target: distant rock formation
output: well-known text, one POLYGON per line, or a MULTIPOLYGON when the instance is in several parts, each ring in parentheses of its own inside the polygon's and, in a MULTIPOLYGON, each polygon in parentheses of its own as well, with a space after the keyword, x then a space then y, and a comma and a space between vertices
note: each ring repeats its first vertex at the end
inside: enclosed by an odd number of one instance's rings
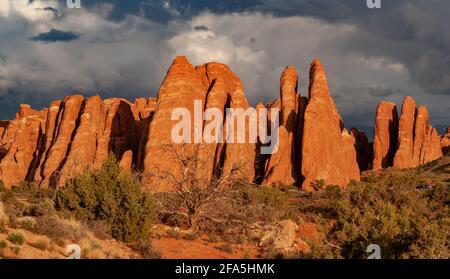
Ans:
POLYGON ((324 69, 319 60, 314 60, 311 65, 308 97, 302 96, 298 90, 298 75, 295 66, 289 66, 281 73, 279 98, 264 105, 260 102, 253 111, 248 101, 241 80, 227 65, 215 62, 193 67, 185 57, 179 56, 173 61, 159 90, 157 98, 139 98, 134 103, 118 98, 102 100, 99 96, 86 97, 76 94, 51 103, 47 109, 35 110, 28 105, 21 105, 15 119, 8 121, 0 121, 0 178, 8 188, 29 182, 41 187, 62 187, 69 178, 88 169, 98 170, 111 154, 115 155, 123 172, 139 172, 146 190, 157 192, 176 191, 183 187, 198 187, 203 189, 214 183, 227 186, 238 180, 265 186, 294 185, 308 191, 327 185, 337 185, 344 187, 352 180, 359 180, 361 171, 372 169, 377 170, 389 167, 408 168, 418 166, 437 159, 450 150, 450 126, 446 135, 439 137, 436 130, 429 124, 429 112, 425 106, 416 107, 415 101, 410 97, 405 98, 400 116, 394 103, 380 101, 376 111, 373 144, 369 142, 365 133, 354 128, 348 132, 330 94, 324 69), (172 139, 172 129, 180 119, 171 120, 175 108, 185 108, 189 113, 189 121, 193 123, 188 143, 174 143, 172 139), (279 136, 276 141, 278 151, 272 154, 261 154, 261 150, 269 145, 259 135, 252 143, 248 137, 250 126, 279 136), (227 109, 241 109, 251 111, 244 119, 245 127, 236 125, 238 120, 226 116, 227 109), (224 137, 231 131, 235 142, 219 141, 206 142, 207 135, 224 137), (210 124, 216 120, 224 130, 210 130, 210 124), (244 143, 237 142, 237 136, 242 131, 246 138, 244 143), (212 110, 219 112, 223 117, 218 119, 208 114, 212 110), (270 123, 279 120, 280 127, 273 132, 270 123), (260 109, 268 109, 267 122, 265 116, 260 117, 260 109), (271 115, 277 109, 280 114, 271 115))
POLYGON ((446 134, 441 137, 441 142, 440 140, 442 152, 445 154, 449 154, 450 152, 450 128, 449 126, 446 130, 446 134))
POLYGON ((411 168, 416 167, 437 159, 443 156, 440 144, 440 139, 436 130, 429 123, 429 114, 427 108, 421 105, 416 109, 416 103, 412 97, 407 96, 403 102, 400 118, 398 120, 396 107, 394 103, 386 102, 382 101, 378 106, 376 115, 375 130, 373 146, 374 157, 372 169, 376 170, 393 166, 399 168, 411 168))
POLYGON ((374 128, 373 151, 374 156, 372 165, 372 169, 376 170, 392 166, 396 150, 397 150, 398 126, 398 116, 396 106, 394 103, 381 101, 378 106, 376 112, 375 124, 374 128))
POLYGON ((355 143, 354 147, 356 151, 357 160, 360 171, 363 171, 368 170, 371 164, 373 155, 371 146, 365 133, 366 132, 360 132, 357 128, 353 128, 350 130, 350 134, 354 139, 355 143))

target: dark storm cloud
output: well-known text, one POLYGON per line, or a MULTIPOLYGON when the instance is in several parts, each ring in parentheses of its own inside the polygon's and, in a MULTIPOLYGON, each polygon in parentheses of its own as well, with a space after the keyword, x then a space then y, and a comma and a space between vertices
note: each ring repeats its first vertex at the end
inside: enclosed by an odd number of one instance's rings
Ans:
POLYGON ((196 31, 209 31, 209 30, 206 26, 200 25, 199 26, 195 26, 194 29, 196 31))
POLYGON ((45 42, 67 42, 79 39, 80 35, 74 32, 63 31, 61 30, 51 29, 50 31, 43 33, 37 35, 29 39, 33 40, 31 41, 40 42, 38 41, 45 42))
MULTIPOLYGON (((112 4, 114 8, 109 18, 116 20, 121 20, 129 14, 142 15, 154 21, 166 23, 175 17, 178 18, 188 19, 206 10, 212 12, 220 14, 224 13, 248 11, 256 8, 261 4, 261 0, 248 0, 244 1, 240 0, 217 0, 213 1, 209 0, 130 0, 125 1, 121 0, 99 0, 97 1, 85 1, 81 4, 88 7, 95 7, 102 4, 112 4)), ((63 4, 67 1, 64 0, 58 0, 63 4)))
MULTIPOLYGON (((271 99, 277 96, 279 74, 285 65, 292 64, 299 66, 301 75, 305 78, 310 61, 315 57, 322 58, 327 70, 333 96, 346 122, 371 125, 376 104, 383 98, 400 104, 404 95, 413 95, 419 103, 429 105, 433 121, 447 124, 450 92, 450 33, 447 28, 449 24, 450 0, 382 0, 382 8, 371 10, 366 7, 366 0, 218 0, 214 1, 206 0, 82 0, 83 9, 66 10, 64 0, 59 0, 59 7, 43 5, 36 8, 54 17, 48 20, 41 14, 38 20, 29 15, 11 11, 7 19, 3 18, 0 4, 0 69, 0 117, 10 117, 20 102, 28 102, 37 106, 46 105, 52 100, 77 90, 89 93, 98 90, 106 97, 119 95, 131 99, 147 94, 149 89, 154 95, 174 54, 187 54, 192 63, 203 63, 213 59, 228 61, 245 83, 247 95, 252 102, 271 99), (53 42, 66 40, 48 31, 52 30, 69 30, 84 35, 69 44, 38 44, 27 39, 34 37, 40 41, 53 42), (99 17, 93 19, 92 13, 99 17)), ((26 0, 9 0, 14 4, 26 0)))
POLYGON ((352 24, 380 40, 378 45, 369 40, 361 41, 357 37, 349 50, 372 55, 376 53, 405 64, 413 77, 428 93, 450 95, 450 33, 446 27, 450 24, 448 17, 450 10, 450 1, 444 0, 410 0, 382 1, 382 9, 367 9, 366 0, 252 0, 248 1, 228 0, 211 1, 207 0, 190 1, 186 0, 133 0, 127 1, 109 0, 89 1, 86 5, 97 5, 101 3, 107 3, 114 4, 113 18, 119 19, 128 14, 142 14, 152 20, 167 22, 174 18, 181 18, 188 19, 206 10, 220 14, 232 12, 253 12, 258 11, 281 17, 290 16, 303 16, 316 17, 331 22, 342 22, 352 24), (382 41, 398 42, 398 47, 385 49, 382 41), (171 14, 171 10, 178 12, 171 14))

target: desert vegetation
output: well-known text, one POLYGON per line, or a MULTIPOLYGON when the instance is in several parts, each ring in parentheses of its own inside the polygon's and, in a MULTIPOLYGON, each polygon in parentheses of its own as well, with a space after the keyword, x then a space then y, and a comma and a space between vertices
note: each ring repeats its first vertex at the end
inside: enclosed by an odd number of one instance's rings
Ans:
POLYGON ((323 258, 352 259, 367 258, 366 248, 370 244, 380 245, 383 258, 426 258, 445 259, 450 257, 450 213, 450 156, 413 169, 403 170, 392 168, 381 171, 370 171, 363 173, 361 182, 352 181, 346 189, 326 184, 322 181, 314 181, 318 191, 306 192, 292 186, 262 187, 237 179, 223 188, 213 179, 211 185, 203 189, 184 187, 174 193, 147 193, 135 177, 121 170, 115 158, 111 156, 99 171, 89 170, 68 180, 62 189, 39 189, 28 182, 10 190, 0 187, 0 258, 44 257, 51 258, 66 257, 65 247, 73 242, 81 245, 83 258, 162 258, 165 254, 164 239, 182 245, 200 247, 201 252, 216 251, 220 257, 259 258, 323 258), (120 250, 104 248, 110 245, 121 245, 120 250))

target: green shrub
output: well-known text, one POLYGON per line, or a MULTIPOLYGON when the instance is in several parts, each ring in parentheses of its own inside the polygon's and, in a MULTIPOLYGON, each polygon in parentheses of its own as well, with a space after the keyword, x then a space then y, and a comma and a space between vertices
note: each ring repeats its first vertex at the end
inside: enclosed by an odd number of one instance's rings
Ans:
POLYGON ((19 232, 13 232, 9 234, 7 239, 12 243, 14 244, 23 245, 25 242, 25 237, 19 232))
POLYGON ((19 246, 13 246, 15 247, 11 247, 11 251, 15 254, 18 255, 20 253, 21 249, 21 247, 19 246))
POLYGON ((242 190, 237 192, 237 198, 240 198, 249 203, 254 203, 262 205, 275 209, 285 209, 288 207, 289 203, 288 199, 289 197, 286 193, 276 188, 270 187, 256 187, 247 185, 240 189, 242 190))
POLYGON ((28 218, 30 217, 23 217, 23 219, 21 219, 18 221, 21 228, 28 231, 33 231, 35 226, 35 222, 31 219, 28 218))
POLYGON ((44 198, 44 199, 29 207, 26 213, 27 215, 36 217, 45 216, 55 215, 56 213, 53 200, 52 200, 48 198, 44 198))
POLYGON ((153 245, 150 240, 138 240, 134 245, 134 249, 137 250, 141 254, 144 259, 160 259, 161 257, 161 253, 155 249, 153 245))
POLYGON ((1 250, 7 247, 7 245, 6 241, 2 240, 0 242, 0 250, 1 250))
POLYGON ((191 232, 185 235, 185 239, 188 240, 192 241, 198 239, 200 236, 198 232, 191 232))
POLYGON ((179 232, 173 229, 171 229, 167 231, 168 238, 169 237, 177 239, 181 239, 182 238, 182 234, 179 232))
POLYGON ((35 230, 37 234, 45 235, 54 240, 61 239, 69 239, 73 238, 73 232, 69 226, 65 223, 57 216, 45 216, 38 218, 35 226, 35 230))
POLYGON ((110 157, 99 171, 88 171, 67 181, 65 187, 60 189, 56 194, 55 203, 55 209, 72 214, 79 220, 88 221, 104 220, 111 228, 111 235, 115 238, 125 242, 131 242, 139 239, 148 237, 150 232, 151 227, 156 214, 156 208, 155 203, 151 195, 142 191, 140 183, 128 174, 120 171, 117 161, 114 156, 110 157))
POLYGON ((225 252, 230 254, 233 253, 233 248, 231 244, 227 243, 224 244, 218 247, 218 249, 225 252))
POLYGON ((301 202, 304 210, 313 214, 335 220, 334 225, 328 223, 322 223, 326 239, 313 245, 311 253, 300 256, 307 258, 367 258, 366 248, 370 244, 376 244, 380 246, 383 258, 446 258, 450 256, 449 251, 450 238, 446 232, 450 231, 450 223, 448 203, 450 190, 450 185, 437 185, 429 189, 418 189, 419 181, 418 177, 411 173, 405 174, 401 172, 384 175, 376 178, 371 177, 369 182, 353 182, 344 190, 337 188, 329 189, 313 194, 309 200, 305 199, 301 202))

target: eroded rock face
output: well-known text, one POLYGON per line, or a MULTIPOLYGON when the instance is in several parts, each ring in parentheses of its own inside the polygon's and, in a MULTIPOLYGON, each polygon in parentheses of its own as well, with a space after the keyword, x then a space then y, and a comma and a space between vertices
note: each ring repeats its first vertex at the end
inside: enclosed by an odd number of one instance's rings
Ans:
POLYGON ((376 112, 375 126, 373 144, 373 152, 374 156, 372 165, 372 169, 376 170, 389 167, 393 165, 394 156, 397 149, 398 129, 398 117, 396 105, 390 102, 381 101, 378 105, 376 112))
POLYGON ((137 150, 135 166, 137 170, 142 171, 144 162, 146 149, 146 145, 148 140, 149 130, 150 124, 153 118, 154 113, 156 110, 157 102, 157 98, 151 98, 147 99, 141 98, 137 99, 132 107, 133 114, 135 118, 136 130, 138 142, 138 150, 137 150))
POLYGON ((413 145, 414 140, 413 135, 414 126, 415 120, 416 108, 416 104, 413 98, 409 97, 406 97, 403 102, 399 125, 398 144, 398 148, 394 158, 393 166, 399 168, 407 168, 412 165, 413 145))
MULTIPOLYGON (((227 102, 231 93, 238 89, 243 90, 241 82, 237 76, 225 65, 220 63, 209 63, 200 68, 200 69, 204 70, 205 78, 204 83, 209 89, 206 99, 205 111, 213 109, 218 111, 223 117, 225 114, 225 109, 227 105, 227 102)), ((223 155, 222 153, 225 145, 217 141, 205 142, 198 147, 198 159, 196 169, 197 178, 200 184, 199 188, 205 188, 213 178, 213 176, 219 176, 221 171, 220 170, 223 160, 223 155)), ((204 120, 203 133, 203 139, 205 140, 207 136, 212 134, 220 139, 221 135, 221 131, 215 129, 212 131, 207 130, 207 126, 217 120, 212 116, 204 120)), ((225 121, 224 117, 220 122, 223 125, 225 121)), ((221 136, 224 136, 223 130, 221 136)))
POLYGON ((440 143, 440 138, 437 132, 437 130, 430 125, 428 125, 426 134, 424 147, 420 155, 420 161, 419 161, 421 165, 438 159, 442 157, 443 155, 442 148, 441 150, 440 143))
MULTIPOLYGON (((158 105, 149 128, 148 142, 146 146, 146 154, 144 162, 144 171, 146 176, 144 183, 149 190, 154 191, 175 191, 178 185, 177 181, 185 180, 186 168, 196 168, 193 164, 186 166, 180 161, 181 157, 194 157, 195 145, 183 143, 178 144, 173 142, 171 135, 172 128, 180 121, 170 119, 174 109, 179 108, 184 108, 189 110, 191 115, 191 123, 194 123, 194 100, 200 100, 203 104, 206 97, 207 89, 204 85, 204 81, 202 77, 187 60, 185 57, 177 57, 173 62, 158 92, 158 105)), ((192 131, 196 131, 195 127, 191 127, 192 131)))
POLYGON ((304 180, 301 187, 306 190, 314 190, 313 185, 314 181, 318 181, 323 180, 327 184, 346 186, 352 179, 356 180, 360 179, 359 169, 356 160, 356 154, 345 153, 351 148, 346 145, 351 144, 348 134, 343 133, 342 121, 329 92, 325 72, 319 60, 314 60, 311 66, 310 76, 309 97, 309 102, 305 112, 303 132, 302 151, 302 173, 304 180))
POLYGON ((78 128, 77 129, 70 146, 67 157, 63 166, 61 169, 58 181, 59 186, 62 186, 67 178, 75 174, 79 174, 88 168, 93 166, 97 148, 97 141, 100 137, 104 129, 105 109, 103 102, 99 96, 95 96, 86 100, 82 110, 78 128))
POLYGON ((353 127, 350 131, 350 135, 353 137, 355 142, 354 147, 356 151, 356 155, 358 164, 360 171, 363 171, 368 170, 372 160, 372 152, 370 144, 367 137, 365 133, 363 132, 358 131, 358 129, 354 128, 353 127))
POLYGON ((42 124, 45 120, 43 113, 32 110, 28 107, 24 110, 22 106, 13 125, 14 133, 9 140, 11 140, 9 148, 2 160, 0 164, 0 178, 4 183, 6 187, 18 186, 27 179, 27 176, 30 170, 30 166, 35 158, 39 142, 42 132, 42 124))
POLYGON ((281 115, 280 120, 280 124, 281 126, 278 132, 278 152, 271 155, 267 164, 265 175, 262 185, 292 185, 297 181, 296 155, 297 150, 296 148, 295 141, 298 125, 298 99, 299 97, 297 92, 298 84, 298 77, 296 68, 293 66, 288 66, 281 75, 280 82, 281 115))
POLYGON ((381 101, 377 108, 373 150, 365 134, 353 128, 348 133, 330 95, 325 72, 318 59, 311 64, 309 94, 308 98, 300 96, 297 88, 298 78, 296 69, 292 65, 286 68, 280 77, 280 97, 266 105, 259 103, 255 109, 269 108, 267 129, 270 133, 271 110, 279 109, 278 152, 271 155, 259 154, 264 145, 259 137, 254 144, 248 137, 250 125, 262 130, 264 123, 259 121, 257 109, 245 118, 245 128, 240 128, 235 120, 226 119, 225 110, 229 108, 246 110, 251 108, 240 80, 227 65, 215 62, 194 67, 183 57, 177 57, 168 71, 156 98, 139 98, 134 103, 118 98, 103 100, 98 96, 86 98, 80 95, 73 95, 50 104, 49 108, 38 111, 22 104, 13 121, 0 121, 0 177, 8 188, 24 181, 34 182, 41 187, 61 187, 69 177, 89 169, 99 169, 111 153, 115 154, 124 172, 143 171, 143 183, 147 190, 159 192, 177 190, 180 184, 205 188, 214 183, 227 186, 238 180, 265 185, 295 185, 312 191, 324 181, 326 185, 334 184, 344 187, 353 179, 359 180, 360 170, 385 168, 392 166, 403 168, 415 167, 440 158, 449 149, 450 129, 441 139, 429 122, 429 114, 425 106, 417 107, 411 96, 405 99, 399 121, 395 104, 381 101), (190 114, 189 122, 193 123, 194 117, 199 118, 201 125, 191 125, 190 143, 173 143, 172 128, 180 121, 170 119, 175 108, 185 108, 190 114), (206 109, 215 109, 225 117, 218 122, 224 125, 223 135, 233 132, 235 142, 205 142, 205 136, 212 133, 205 128, 215 119, 203 119, 206 109), (243 132, 246 140, 242 143, 237 143, 238 132, 243 132), (200 101, 200 107, 195 111, 194 101, 200 101))
POLYGON ((427 108, 424 106, 420 106, 416 110, 416 104, 412 97, 407 96, 404 101, 402 108, 402 113, 399 124, 398 149, 395 155, 393 166, 399 168, 412 168, 424 164, 442 157, 442 151, 438 144, 440 140, 436 130, 429 124, 429 116, 427 108))
POLYGON ((421 154, 425 154, 426 144, 427 130, 429 129, 428 124, 429 116, 427 108, 421 104, 417 110, 416 114, 415 123, 414 133, 413 150, 412 159, 409 167, 416 167, 421 165, 421 154))
MULTIPOLYGON (((251 143, 247 140, 243 143, 239 143, 238 136, 239 128, 237 122, 237 118, 233 118, 230 122, 226 121, 225 124, 226 129, 230 129, 230 127, 234 127, 234 143, 226 142, 224 149, 223 165, 221 174, 222 180, 226 182, 235 180, 236 179, 243 179, 248 182, 253 182, 255 175, 255 165, 254 165, 256 157, 256 143, 251 143), (230 123, 234 120, 234 124, 230 123)), ((230 96, 230 108, 236 109, 240 108, 247 110, 250 106, 246 97, 241 89, 236 89, 230 96)), ((245 136, 249 135, 249 127, 250 119, 246 117, 245 124, 245 136)))
POLYGON ((446 130, 446 134, 441 137, 441 147, 443 154, 449 154, 450 150, 450 128, 449 126, 446 130))
POLYGON ((132 150, 128 150, 123 154, 122 158, 119 163, 119 166, 122 170, 123 171, 129 174, 133 173, 132 172, 133 166, 133 152, 132 150))
POLYGON ((72 140, 75 135, 75 130, 77 126, 77 122, 82 106, 84 99, 82 95, 74 95, 65 98, 63 101, 57 122, 56 130, 54 134, 54 139, 49 149, 49 152, 44 160, 40 171, 42 179, 36 182, 43 187, 50 185, 54 186, 57 184, 63 164, 72 140))
POLYGON ((50 187, 63 186, 67 178, 89 169, 99 168, 112 152, 120 159, 126 150, 136 150, 136 137, 134 117, 128 102, 121 99, 113 99, 102 101, 98 95, 87 99, 80 95, 67 96, 63 101, 56 101, 50 104, 49 108, 38 111, 32 109, 26 105, 22 105, 16 116, 16 120, 9 122, 3 132, 1 144, 3 155, 0 165, 2 169, 0 179, 3 179, 7 187, 14 186, 24 181, 33 182, 41 187, 50 187))
POLYGON ((115 99, 108 99, 103 102, 105 107, 106 113, 104 120, 104 128, 97 140, 97 147, 94 160, 94 168, 99 169, 107 159, 111 151, 119 159, 121 158, 124 152, 130 149, 135 151, 137 144, 137 138, 135 122, 130 103, 123 99, 113 98, 115 99))

